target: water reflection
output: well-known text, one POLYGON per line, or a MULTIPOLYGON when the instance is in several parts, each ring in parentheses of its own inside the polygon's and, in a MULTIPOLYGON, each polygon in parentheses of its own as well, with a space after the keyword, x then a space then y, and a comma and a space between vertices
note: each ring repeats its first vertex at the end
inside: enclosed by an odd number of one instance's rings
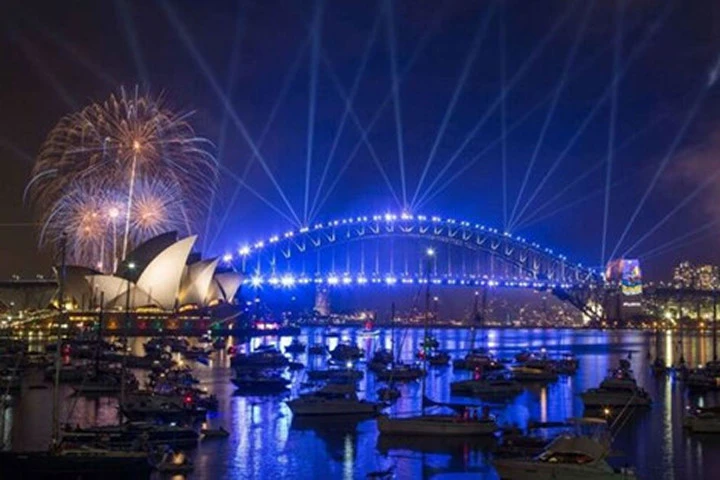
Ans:
MULTIPOLYGON (((468 478, 497 479, 491 463, 494 438, 471 441, 379 438, 374 419, 311 419, 293 418, 282 397, 235 396, 227 354, 219 353, 208 366, 192 362, 202 386, 218 396, 221 410, 207 419, 211 428, 223 426, 231 431, 230 439, 203 442, 193 454, 196 466, 192 479, 238 478, 245 479, 362 478, 369 472, 394 468, 397 478, 468 478)), ((527 426, 530 421, 561 421, 584 413, 579 393, 598 384, 608 369, 632 352, 632 363, 639 383, 655 399, 651 410, 635 414, 617 434, 615 449, 628 455, 615 461, 635 465, 642 479, 712 478, 720 469, 720 436, 689 436, 680 426, 686 405, 720 405, 718 393, 688 396, 673 376, 653 378, 648 367, 657 354, 655 335, 632 331, 608 332, 534 329, 477 331, 476 346, 490 347, 499 358, 511 358, 521 350, 545 348, 550 355, 573 352, 580 362, 577 375, 545 385, 530 385, 515 399, 488 403, 501 424, 527 426)), ((14 448, 45 448, 49 442, 52 390, 29 390, 26 386, 42 382, 42 375, 28 379, 20 397, 6 412, 7 438, 14 448)), ((333 348, 340 342, 351 342, 363 347, 368 357, 378 348, 394 348, 403 361, 413 362, 423 334, 421 329, 381 330, 376 337, 361 336, 357 329, 338 329, 339 336, 325 336, 326 329, 305 329, 300 339, 304 344, 324 343, 333 348)), ((62 386, 63 405, 61 419, 82 425, 114 423, 117 418, 117 399, 72 397, 70 389, 62 386)), ((678 336, 663 332, 660 337, 660 353, 669 365, 677 361, 682 353, 691 366, 708 361, 712 351, 709 335, 685 335, 681 346, 678 336)), ((432 368, 427 377, 427 394, 436 401, 476 402, 480 400, 450 396, 449 382, 471 376, 469 372, 453 372, 452 367, 432 368)), ((456 357, 464 354, 471 346, 472 335, 468 329, 432 330, 442 347, 456 357)), ((401 397, 389 413, 417 413, 420 408, 420 381, 400 385, 401 397)), ((360 396, 375 399, 380 384, 371 373, 360 382, 360 396)), ((279 342, 270 336, 243 343, 229 338, 227 345, 236 345, 243 351, 279 342)), ((312 368, 324 368, 324 359, 302 353, 294 358, 312 368)), ((287 374, 293 380, 292 391, 295 396, 306 377, 303 371, 287 374)), ((133 352, 142 353, 142 339, 131 339, 129 345, 133 352)), ((293 339, 280 338, 279 347, 284 349, 293 339)))

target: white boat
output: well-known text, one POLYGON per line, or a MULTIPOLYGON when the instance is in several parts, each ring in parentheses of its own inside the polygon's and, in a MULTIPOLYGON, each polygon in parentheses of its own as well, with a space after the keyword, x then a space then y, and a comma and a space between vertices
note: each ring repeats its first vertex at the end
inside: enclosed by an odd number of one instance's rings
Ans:
POLYGON ((386 435, 421 436, 463 436, 492 435, 498 428, 494 418, 488 415, 479 415, 470 413, 465 415, 425 414, 408 417, 402 417, 392 418, 386 415, 378 416, 378 428, 381 434, 386 435))
POLYGON ((613 371, 603 380, 598 388, 590 389, 580 395, 586 407, 610 407, 614 406, 618 407, 631 406, 651 406, 652 400, 648 393, 637 385, 631 371, 625 368, 620 368, 613 371))
POLYGON ((319 416, 338 415, 373 415, 379 413, 383 407, 383 404, 358 399, 354 385, 346 384, 329 384, 319 390, 286 402, 295 416, 306 416, 315 415, 319 416))
POLYGON ((693 433, 720 433, 720 414, 713 412, 705 412, 701 410, 693 414, 687 414, 683 420, 683 426, 689 429, 693 433))
POLYGON ((502 480, 628 480, 637 478, 632 469, 627 468, 619 470, 614 468, 607 463, 606 458, 609 451, 609 444, 587 436, 578 436, 562 435, 551 442, 541 454, 534 458, 516 459, 498 459, 493 462, 499 476, 502 480))

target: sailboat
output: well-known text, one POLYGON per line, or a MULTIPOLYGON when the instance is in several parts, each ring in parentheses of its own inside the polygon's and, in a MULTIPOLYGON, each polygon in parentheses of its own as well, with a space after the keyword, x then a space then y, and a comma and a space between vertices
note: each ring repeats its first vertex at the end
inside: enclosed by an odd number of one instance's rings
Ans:
POLYGON ((98 448, 71 448, 63 445, 60 440, 59 415, 59 384, 61 344, 61 325, 65 316, 64 305, 65 264, 66 242, 63 238, 62 249, 62 259, 58 295, 57 344, 55 358, 55 375, 52 410, 53 414, 53 431, 50 449, 42 451, 0 451, 0 468, 3 480, 12 480, 58 478, 78 479, 89 478, 148 478, 151 470, 147 452, 140 452, 116 450, 109 450, 98 448))
MULTIPOLYGON (((426 409, 430 404, 439 405, 426 397, 426 381, 423 375, 422 384, 421 411, 419 415, 404 417, 391 417, 384 415, 378 416, 378 429, 382 435, 425 436, 461 436, 492 435, 498 428, 494 419, 488 414, 487 409, 482 409, 482 413, 478 415, 478 409, 470 406, 461 406, 458 413, 452 414, 426 414, 426 409)), ((430 269, 428 264, 427 272, 424 332, 424 338, 428 337, 430 294, 430 283, 429 279, 430 269)), ((423 370, 427 372, 427 355, 424 355, 423 370)), ((427 254, 429 258, 434 257, 434 249, 428 249, 427 254)))

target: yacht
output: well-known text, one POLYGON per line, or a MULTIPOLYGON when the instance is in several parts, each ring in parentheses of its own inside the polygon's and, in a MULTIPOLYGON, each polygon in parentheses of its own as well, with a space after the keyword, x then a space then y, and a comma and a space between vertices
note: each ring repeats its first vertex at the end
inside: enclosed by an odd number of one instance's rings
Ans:
POLYGON ((450 354, 447 352, 442 350, 438 350, 431 353, 427 356, 427 361, 429 365, 434 366, 445 366, 449 365, 451 358, 450 354))
POLYGON ((652 401, 648 393, 637 385, 636 381, 632 374, 632 371, 627 368, 622 367, 612 371, 601 383, 599 388, 590 389, 580 395, 586 407, 606 407, 615 406, 619 407, 630 406, 650 406, 652 401))
POLYGON ((163 425, 146 422, 129 422, 121 425, 104 426, 85 428, 67 428, 61 432, 61 439, 64 445, 79 445, 96 444, 112 448, 127 448, 135 446, 145 446, 168 445, 175 447, 182 446, 195 446, 199 438, 198 432, 189 427, 173 425, 163 425))
POLYGON ((363 371, 353 369, 341 368, 331 368, 323 370, 311 370, 307 372, 308 378, 311 380, 341 380, 356 381, 362 379, 364 375, 363 371))
POLYGON ((231 358, 231 365, 237 369, 274 368, 283 368, 289 366, 289 360, 283 354, 273 347, 259 347, 256 351, 249 354, 237 354, 231 358))
POLYGON ((687 414, 683 420, 683 426, 693 433, 720 433, 720 412, 698 409, 695 413, 687 414))
POLYGON ((426 373, 422 367, 418 365, 399 364, 395 364, 388 368, 383 369, 375 372, 378 380, 385 381, 411 381, 419 379, 426 375, 426 373))
POLYGON ((315 415, 319 416, 338 415, 373 415, 379 413, 383 407, 383 404, 358 399, 354 384, 329 384, 316 391, 308 394, 304 394, 297 398, 286 402, 288 406, 295 416, 308 416, 315 415))
POLYGON ((453 365, 454 369, 463 370, 473 370, 477 369, 488 370, 501 370, 505 368, 501 363, 496 360, 493 356, 483 349, 472 349, 464 358, 453 361, 453 365))
POLYGON ((493 463, 500 477, 504 480, 629 480, 637 478, 631 468, 615 469, 607 463, 606 458, 609 453, 609 443, 587 436, 561 435, 550 443, 541 454, 533 458, 507 459, 496 459, 493 463))
POLYGON ((284 378, 278 374, 245 374, 240 373, 230 381, 240 390, 251 392, 266 393, 281 393, 287 391, 287 387, 291 383, 288 379, 284 378))
POLYGON ((285 352, 288 353, 304 353, 307 347, 307 345, 303 343, 296 338, 291 342, 291 344, 286 347, 285 348, 285 352))
POLYGON ((462 436, 493 435, 498 428, 494 418, 485 411, 478 415, 477 408, 468 406, 459 414, 424 414, 408 417, 398 417, 392 418, 386 415, 378 416, 378 429, 382 435, 421 436, 462 436))
MULTIPOLYGON (((105 373, 99 373, 91 378, 87 378, 80 383, 72 387, 75 394, 112 394, 121 392, 123 379, 121 375, 105 373)), ((125 380, 125 387, 128 391, 137 389, 138 383, 134 376, 130 373, 126 373, 127 377, 125 380)))
POLYGON ((116 478, 120 479, 133 478, 138 479, 149 478, 151 470, 147 452, 136 452, 121 450, 109 450, 98 448, 83 447, 81 448, 60 448, 49 451, 17 452, 11 451, 0 451, 0 468, 3 480, 19 480, 49 478, 116 478))
POLYGON ((517 381, 540 382, 552 382, 558 380, 558 375, 552 368, 542 368, 526 366, 511 367, 511 369, 513 376, 517 381))
POLYGON ((208 409, 196 405, 191 395, 181 397, 170 395, 156 395, 145 392, 138 392, 131 395, 120 403, 120 412, 131 421, 141 421, 159 419, 166 421, 184 420, 190 418, 205 418, 208 409))
POLYGON ((330 353, 333 359, 341 361, 350 361, 358 359, 364 356, 364 351, 355 345, 345 344, 338 344, 330 353))

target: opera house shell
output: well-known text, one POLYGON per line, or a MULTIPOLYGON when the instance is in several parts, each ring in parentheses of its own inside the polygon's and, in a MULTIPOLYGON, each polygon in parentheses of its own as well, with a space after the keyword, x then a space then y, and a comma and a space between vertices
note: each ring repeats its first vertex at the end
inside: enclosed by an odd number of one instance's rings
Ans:
POLYGON ((96 308, 101 305, 107 309, 136 309, 142 307, 156 307, 168 311, 187 306, 203 307, 232 302, 242 282, 240 273, 218 270, 218 259, 203 260, 191 252, 198 236, 192 236, 177 240, 177 232, 169 232, 153 238, 136 247, 119 266, 113 275, 106 274, 84 267, 66 266, 64 298, 79 309, 96 308))

